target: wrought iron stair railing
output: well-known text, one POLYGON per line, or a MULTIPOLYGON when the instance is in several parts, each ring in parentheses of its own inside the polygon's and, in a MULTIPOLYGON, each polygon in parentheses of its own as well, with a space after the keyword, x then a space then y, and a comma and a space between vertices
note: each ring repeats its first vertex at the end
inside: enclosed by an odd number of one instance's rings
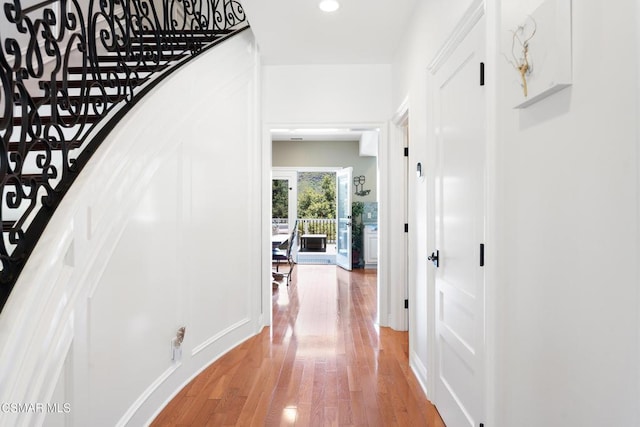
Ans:
POLYGON ((144 94, 177 68, 212 46, 249 27, 243 9, 238 0, 89 0, 82 4, 77 0, 49 0, 26 4, 29 0, 5 2, 0 13, 0 135, 3 145, 0 151, 0 185, 2 189, 0 207, 1 236, 0 241, 0 311, 4 305, 25 263, 57 206, 92 154, 116 124, 144 94))

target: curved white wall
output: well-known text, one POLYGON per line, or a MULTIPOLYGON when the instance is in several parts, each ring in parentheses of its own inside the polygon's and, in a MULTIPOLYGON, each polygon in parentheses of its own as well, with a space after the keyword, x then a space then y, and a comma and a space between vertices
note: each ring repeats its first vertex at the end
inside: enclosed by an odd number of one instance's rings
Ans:
POLYGON ((251 31, 247 31, 207 52, 161 83, 122 120, 96 153, 59 208, 28 263, 0 317, 0 402, 44 404, 44 410, 22 411, 0 410, 0 425, 37 425, 46 419, 47 425, 62 425, 66 418, 75 425, 108 426, 145 424, 181 386, 220 355, 260 330, 263 320, 261 303, 260 148, 257 136, 258 74, 259 66, 251 31), (180 325, 187 328, 180 362, 171 361, 170 343, 180 325), (50 403, 60 403, 61 414, 48 413, 50 403))

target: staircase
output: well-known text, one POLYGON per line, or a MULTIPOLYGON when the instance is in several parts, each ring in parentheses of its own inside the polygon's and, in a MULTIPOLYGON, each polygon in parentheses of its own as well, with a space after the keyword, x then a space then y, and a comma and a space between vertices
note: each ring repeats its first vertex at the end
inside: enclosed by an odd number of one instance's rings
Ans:
POLYGON ((47 0, 23 9, 20 0, 5 2, 0 21, 0 136, 3 146, 0 152, 0 184, 2 188, 0 215, 2 234, 0 241, 0 310, 4 305, 26 261, 62 198, 100 143, 135 104, 156 85, 179 67, 220 42, 249 27, 241 4, 234 0, 201 0, 181 1, 159 0, 91 0, 84 11, 76 0, 47 0))

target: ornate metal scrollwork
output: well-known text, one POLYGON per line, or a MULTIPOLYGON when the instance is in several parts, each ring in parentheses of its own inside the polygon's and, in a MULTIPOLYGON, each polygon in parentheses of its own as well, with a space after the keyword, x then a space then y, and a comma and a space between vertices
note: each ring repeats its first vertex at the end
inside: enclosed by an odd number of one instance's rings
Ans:
POLYGON ((132 103, 143 91, 157 83, 165 70, 185 62, 196 53, 249 26, 243 8, 237 0, 90 0, 84 11, 77 0, 46 0, 25 6, 20 0, 8 0, 0 13, 0 136, 3 146, 0 152, 0 184, 2 188, 0 210, 2 233, 0 240, 0 308, 3 306, 25 262, 57 205, 94 150, 107 133, 98 130, 112 128, 122 115, 115 114, 110 120, 103 120, 114 110, 132 103))

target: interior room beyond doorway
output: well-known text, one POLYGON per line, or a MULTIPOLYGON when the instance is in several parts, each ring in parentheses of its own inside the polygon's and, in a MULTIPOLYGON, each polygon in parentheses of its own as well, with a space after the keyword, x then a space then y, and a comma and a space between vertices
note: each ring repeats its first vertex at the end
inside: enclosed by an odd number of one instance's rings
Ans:
POLYGON ((377 233, 377 164, 375 156, 362 155, 359 141, 290 141, 272 141, 272 176, 273 180, 272 195, 273 226, 281 233, 290 232, 291 225, 297 221, 299 226, 297 262, 303 264, 335 264, 336 246, 335 172, 347 167, 353 168, 352 202, 358 216, 351 230, 356 238, 353 244, 356 258, 353 263, 355 267, 375 268, 377 264, 377 239, 374 245, 368 244, 370 256, 366 264, 364 257, 364 237, 365 227, 368 234, 377 233), (276 206, 276 198, 283 198, 283 192, 288 190, 289 218, 281 219, 283 209, 276 206))

